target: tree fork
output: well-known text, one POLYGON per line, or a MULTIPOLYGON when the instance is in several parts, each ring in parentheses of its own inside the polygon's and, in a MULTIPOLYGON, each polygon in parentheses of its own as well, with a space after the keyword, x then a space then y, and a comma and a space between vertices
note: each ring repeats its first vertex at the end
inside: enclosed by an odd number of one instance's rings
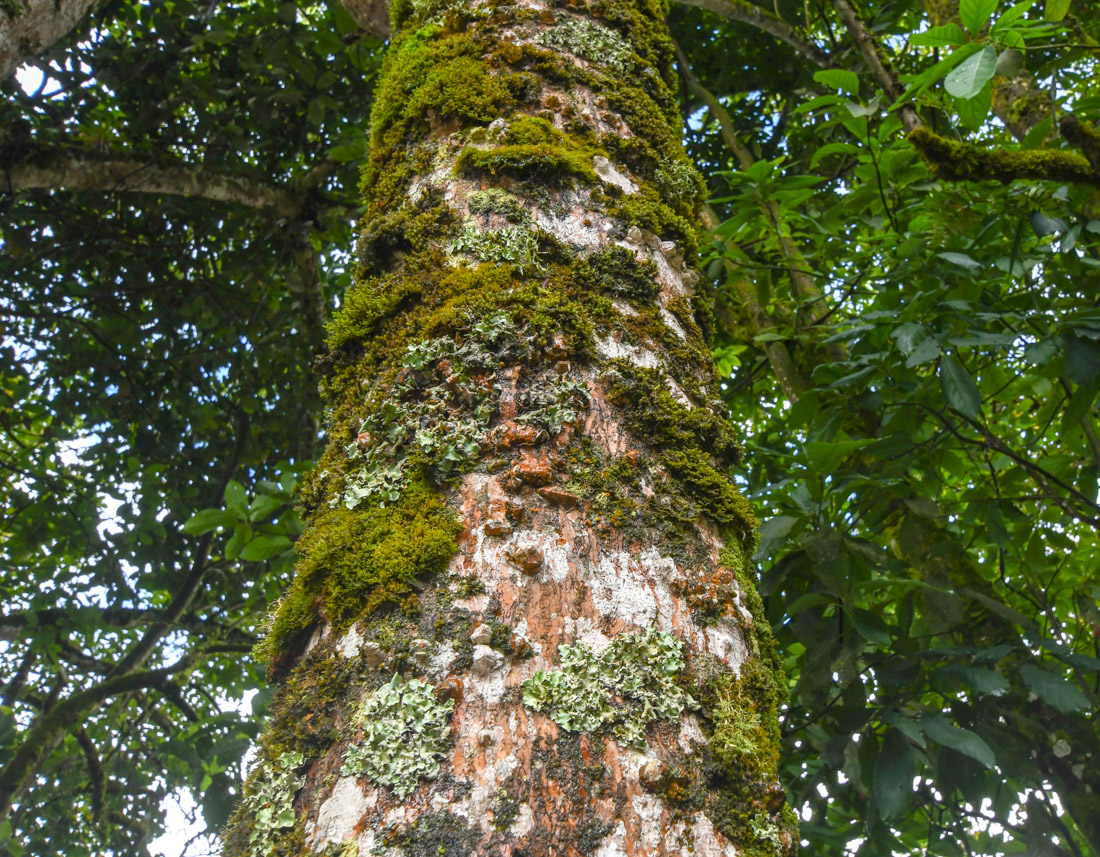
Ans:
POLYGON ((722 406, 708 350, 710 319, 693 261, 702 181, 682 151, 664 3, 653 0, 501 4, 411 1, 393 5, 392 45, 375 95, 356 278, 330 328, 327 388, 329 446, 303 493, 306 522, 296 579, 273 613, 261 652, 281 682, 260 754, 226 834, 226 854, 558 855, 787 854, 794 851, 794 822, 777 779, 778 714, 787 686, 752 579, 755 520, 730 475, 741 453, 722 406))

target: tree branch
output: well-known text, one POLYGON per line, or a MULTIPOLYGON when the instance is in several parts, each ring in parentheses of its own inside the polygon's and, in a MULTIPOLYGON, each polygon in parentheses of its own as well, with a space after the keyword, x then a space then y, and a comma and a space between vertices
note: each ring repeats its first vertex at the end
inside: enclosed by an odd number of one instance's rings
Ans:
MULTIPOLYGON (((848 0, 834 0, 834 8, 879 85, 891 100, 896 102, 905 91, 874 38, 848 0)), ((910 132, 924 124, 911 104, 903 104, 899 109, 899 116, 906 131, 910 132)))
POLYGON ((156 162, 118 153, 103 153, 81 146, 46 147, 20 141, 0 146, 0 178, 7 190, 51 189, 151 193, 192 197, 270 211, 285 217, 292 217, 301 210, 307 197, 306 193, 255 182, 236 176, 172 161, 156 162))
POLYGON ((1100 187, 1100 171, 1096 170, 1085 156, 1061 149, 1047 149, 1024 151, 1012 151, 1000 148, 989 148, 952 140, 933 133, 925 127, 918 127, 910 132, 908 138, 930 164, 939 178, 954 181, 971 181, 996 180, 1006 184, 1019 179, 1056 181, 1100 187))
POLYGON ((819 66, 825 68, 833 66, 832 58, 824 51, 783 20, 746 0, 675 0, 681 4, 705 9, 728 19, 748 24, 768 33, 787 44, 819 66))

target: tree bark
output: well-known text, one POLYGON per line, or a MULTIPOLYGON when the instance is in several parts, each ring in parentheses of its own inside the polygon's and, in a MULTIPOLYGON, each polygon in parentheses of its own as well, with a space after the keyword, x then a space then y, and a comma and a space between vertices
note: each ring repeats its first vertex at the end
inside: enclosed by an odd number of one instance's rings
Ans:
POLYGON ((307 522, 296 580, 275 610, 262 652, 281 681, 268 731, 225 839, 227 855, 307 852, 472 855, 781 855, 794 851, 794 823, 777 779, 778 723, 786 683, 753 583, 754 515, 731 478, 741 452, 721 403, 708 351, 709 312, 693 262, 701 180, 682 151, 664 4, 656 0, 526 1, 515 5, 410 0, 394 9, 394 38, 375 96, 357 275, 329 331, 328 448, 302 496, 307 522))
POLYGON ((70 32, 92 11, 100 5, 101 0, 1 0, 0 5, 0 80, 6 80, 19 66, 43 52, 70 32))

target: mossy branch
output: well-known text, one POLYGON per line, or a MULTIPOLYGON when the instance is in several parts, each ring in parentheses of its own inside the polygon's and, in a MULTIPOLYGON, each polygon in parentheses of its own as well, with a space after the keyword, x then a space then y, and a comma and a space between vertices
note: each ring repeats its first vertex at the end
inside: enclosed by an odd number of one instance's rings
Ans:
POLYGON ((1085 156, 1064 150, 1013 151, 1001 148, 987 148, 969 143, 947 139, 930 131, 923 126, 911 131, 908 138, 931 166, 938 178, 951 181, 976 181, 995 180, 1006 184, 1020 179, 1062 182, 1100 187, 1100 173, 1085 156))
POLYGON ((1060 120, 1059 128, 1064 138, 1071 144, 1080 150, 1096 172, 1100 172, 1100 133, 1090 124, 1079 119, 1074 114, 1067 114, 1060 120))

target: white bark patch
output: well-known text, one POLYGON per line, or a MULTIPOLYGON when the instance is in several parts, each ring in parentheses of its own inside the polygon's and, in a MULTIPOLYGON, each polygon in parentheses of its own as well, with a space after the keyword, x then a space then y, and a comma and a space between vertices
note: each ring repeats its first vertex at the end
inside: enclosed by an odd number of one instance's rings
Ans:
POLYGON ((316 852, 321 850, 331 842, 340 842, 347 838, 360 820, 377 802, 377 791, 373 789, 369 796, 363 793, 355 777, 345 777, 338 780, 329 798, 321 804, 313 831, 313 836, 310 847, 316 852))
POLYGON ((693 857, 729 857, 736 854, 736 850, 733 845, 716 831, 710 819, 704 813, 695 813, 692 818, 691 830, 693 842, 693 857))
POLYGON ((706 650, 728 666, 739 667, 747 658, 747 651, 740 630, 731 618, 723 617, 716 626, 705 628, 706 650))
POLYGON ((534 820, 533 813, 529 804, 523 803, 519 808, 516 818, 509 828, 509 832, 514 838, 519 839, 527 836, 533 828, 534 824, 534 820))
POLYGON ((354 624, 337 644, 337 650, 345 657, 350 659, 358 656, 364 639, 360 634, 357 627, 354 624))
POLYGON ((605 157, 601 156, 594 156, 593 166, 598 177, 606 183, 619 188, 628 195, 637 193, 638 186, 605 157))
POLYGON ((429 664, 429 672, 435 677, 439 678, 444 676, 448 673, 456 655, 451 641, 445 641, 439 647, 437 651, 431 658, 429 664))
POLYGON ((638 627, 645 627, 654 623, 658 615, 658 603, 644 572, 634 566, 627 551, 616 551, 604 555, 592 569, 591 591, 593 602, 602 615, 612 618, 617 618, 638 627))
POLYGON ((624 343, 613 336, 597 337, 595 341, 597 353, 608 360, 625 359, 633 364, 642 368, 656 368, 659 364, 657 356, 647 349, 624 343))
POLYGON ((620 819, 615 828, 611 834, 603 840, 595 853, 594 857, 627 857, 627 852, 625 847, 626 839, 626 831, 625 826, 620 819))

